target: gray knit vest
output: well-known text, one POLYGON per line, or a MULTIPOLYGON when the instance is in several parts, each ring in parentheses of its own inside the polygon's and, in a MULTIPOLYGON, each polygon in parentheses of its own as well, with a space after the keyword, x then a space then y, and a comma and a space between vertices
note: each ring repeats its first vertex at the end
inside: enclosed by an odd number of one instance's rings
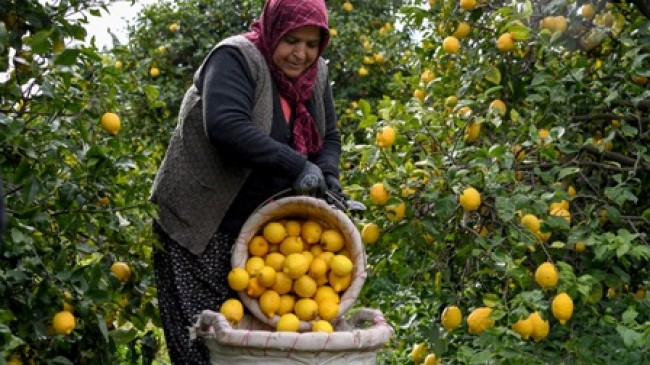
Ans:
MULTIPOLYGON (((244 56, 255 84, 252 123, 269 135, 272 126, 273 106, 273 82, 267 64, 255 45, 243 36, 239 35, 225 39, 214 47, 194 75, 194 83, 186 92, 180 109, 178 122, 161 165, 157 172, 151 191, 150 200, 158 206, 158 222, 166 233, 181 246, 198 255, 203 251, 218 228, 226 212, 234 200, 245 180, 251 171, 223 158, 207 136, 202 114, 201 92, 194 85, 202 68, 212 52, 223 46, 234 46, 244 56)), ((321 57, 318 67, 318 77, 312 93, 314 105, 314 119, 321 137, 325 135, 325 111, 322 97, 327 83, 327 64, 321 57)))

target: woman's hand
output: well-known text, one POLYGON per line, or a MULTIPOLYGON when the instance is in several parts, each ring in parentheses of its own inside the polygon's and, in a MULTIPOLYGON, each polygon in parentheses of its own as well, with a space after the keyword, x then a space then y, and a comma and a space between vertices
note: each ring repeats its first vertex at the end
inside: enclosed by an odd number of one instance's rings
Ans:
POLYGON ((324 195, 327 186, 321 169, 316 165, 309 161, 307 161, 303 169, 294 182, 293 188, 296 193, 300 195, 307 195, 319 197, 324 195))

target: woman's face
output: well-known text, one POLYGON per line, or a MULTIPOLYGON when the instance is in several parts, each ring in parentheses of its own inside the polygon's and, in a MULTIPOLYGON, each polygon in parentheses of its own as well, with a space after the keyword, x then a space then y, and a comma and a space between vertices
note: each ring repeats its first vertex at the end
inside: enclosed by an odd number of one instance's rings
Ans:
POLYGON ((274 63, 288 78, 292 79, 297 77, 314 63, 317 59, 320 46, 320 28, 315 26, 305 26, 293 30, 287 33, 278 43, 273 53, 272 58, 274 63))

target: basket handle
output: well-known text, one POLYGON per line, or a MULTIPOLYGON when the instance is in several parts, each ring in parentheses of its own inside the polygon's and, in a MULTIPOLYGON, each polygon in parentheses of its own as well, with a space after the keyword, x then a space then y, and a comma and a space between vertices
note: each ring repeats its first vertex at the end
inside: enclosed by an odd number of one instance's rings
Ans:
MULTIPOLYGON (((362 203, 346 199, 346 197, 335 193, 327 189, 322 199, 335 208, 347 213, 351 211, 356 211, 365 210, 366 208, 362 203)), ((263 207, 274 201, 282 198, 296 195, 293 189, 289 188, 278 192, 272 195, 261 203, 254 211, 255 212, 259 211, 263 207)))

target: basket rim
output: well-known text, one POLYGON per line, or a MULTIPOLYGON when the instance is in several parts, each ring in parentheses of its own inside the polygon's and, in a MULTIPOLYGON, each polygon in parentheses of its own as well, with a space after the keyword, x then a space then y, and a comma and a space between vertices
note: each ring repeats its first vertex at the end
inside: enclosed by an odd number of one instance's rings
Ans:
MULTIPOLYGON (((260 229, 268 222, 281 219, 277 214, 291 212, 293 217, 314 218, 335 226, 341 231, 347 248, 352 255, 354 266, 351 285, 342 293, 337 319, 353 306, 359 294, 367 276, 367 259, 364 246, 358 229, 354 223, 343 211, 336 209, 323 200, 308 196, 290 196, 270 201, 256 210, 245 222, 236 240, 232 250, 231 263, 232 268, 245 268, 246 261, 250 256, 248 250, 248 243, 253 236, 259 233, 260 229)), ((261 311, 257 299, 250 296, 243 290, 237 292, 240 299, 252 315, 262 322, 274 327, 280 317, 276 315, 270 318, 261 311)), ((300 331, 307 331, 311 328, 310 321, 300 320, 300 331)))

